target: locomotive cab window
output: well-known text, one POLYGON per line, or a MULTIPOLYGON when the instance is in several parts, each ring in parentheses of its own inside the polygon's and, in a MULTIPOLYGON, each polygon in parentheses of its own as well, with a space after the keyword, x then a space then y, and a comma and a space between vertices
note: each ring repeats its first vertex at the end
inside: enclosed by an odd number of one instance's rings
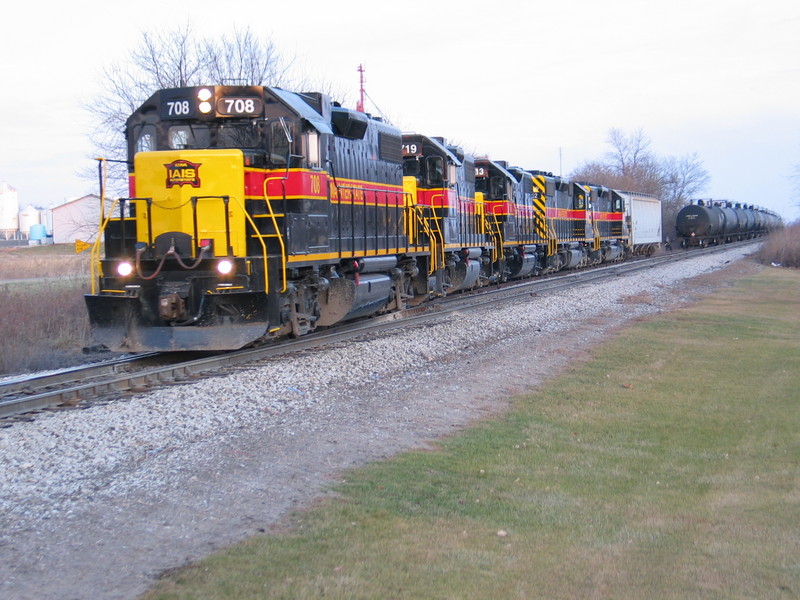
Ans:
POLYGON ((176 150, 186 149, 205 148, 209 147, 209 132, 207 127, 192 127, 187 125, 171 126, 167 134, 169 148, 176 150))
POLYGON ((427 184, 432 187, 440 186, 444 183, 443 164, 443 159, 440 157, 430 157, 426 159, 427 180, 427 184))
POLYGON ((217 140, 215 146, 221 148, 263 148, 264 145, 262 124, 254 121, 238 122, 233 122, 220 124, 217 130, 217 140))
POLYGON ((142 152, 152 151, 156 149, 156 129, 154 125, 146 125, 140 131, 135 143, 135 153, 142 152))
POLYGON ((419 160, 415 157, 410 158, 405 158, 403 162, 403 172, 404 176, 416 177, 418 178, 420 174, 420 165, 419 160))
POLYGON ((286 165, 291 151, 291 142, 293 138, 292 131, 292 124, 287 122, 282 118, 277 121, 273 121, 270 125, 269 145, 270 161, 273 165, 286 165))
POLYGON ((504 181, 503 177, 496 176, 490 177, 490 199, 495 200, 501 200, 505 198, 504 181))

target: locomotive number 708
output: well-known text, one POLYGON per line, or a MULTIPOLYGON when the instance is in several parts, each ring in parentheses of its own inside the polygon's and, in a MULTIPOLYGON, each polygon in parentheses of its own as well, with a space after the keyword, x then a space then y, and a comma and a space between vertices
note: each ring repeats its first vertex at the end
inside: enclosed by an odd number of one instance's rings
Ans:
POLYGON ((178 101, 166 101, 167 109, 167 114, 170 116, 180 116, 189 115, 191 111, 190 104, 188 100, 182 100, 178 101))

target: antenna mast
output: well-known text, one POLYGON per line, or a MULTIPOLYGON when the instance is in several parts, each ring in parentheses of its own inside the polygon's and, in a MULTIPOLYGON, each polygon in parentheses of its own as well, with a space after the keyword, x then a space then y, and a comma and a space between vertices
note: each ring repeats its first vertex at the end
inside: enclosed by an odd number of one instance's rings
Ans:
POLYGON ((365 112, 364 97, 365 99, 364 78, 364 69, 361 63, 357 69, 360 75, 360 98, 357 104, 356 110, 363 113, 365 112))

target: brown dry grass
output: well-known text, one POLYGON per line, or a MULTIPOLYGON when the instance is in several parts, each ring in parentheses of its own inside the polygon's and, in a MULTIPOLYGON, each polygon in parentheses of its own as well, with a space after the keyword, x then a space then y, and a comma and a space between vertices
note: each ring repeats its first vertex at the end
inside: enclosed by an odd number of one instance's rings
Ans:
POLYGON ((758 259, 761 263, 769 265, 772 264, 785 267, 796 268, 800 268, 800 223, 795 223, 788 226, 781 231, 770 235, 765 242, 758 254, 758 259))
POLYGON ((53 277, 78 276, 89 279, 90 256, 88 251, 80 254, 76 254, 72 245, 53 245, 49 246, 5 248, 0 249, 0 280, 19 279, 29 279, 45 277, 53 277))
POLYGON ((80 363, 86 359, 81 349, 90 342, 90 334, 83 294, 88 292, 89 278, 88 273, 89 257, 87 253, 76 255, 72 246, 39 247, 4 249, 0 251, 0 294, 3 299, 3 309, 0 314, 0 375, 14 374, 59 368, 80 363))

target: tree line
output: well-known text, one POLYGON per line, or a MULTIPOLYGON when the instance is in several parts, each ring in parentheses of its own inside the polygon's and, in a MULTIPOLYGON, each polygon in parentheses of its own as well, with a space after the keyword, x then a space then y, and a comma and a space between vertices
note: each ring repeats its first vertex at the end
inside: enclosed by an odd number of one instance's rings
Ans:
POLYGON ((651 150, 651 139, 641 130, 628 133, 613 127, 609 132, 607 142, 611 148, 601 159, 583 163, 570 174, 570 180, 585 181, 618 189, 646 193, 659 197, 662 202, 662 216, 665 235, 670 236, 678 212, 690 200, 706 189, 710 182, 710 177, 697 153, 688 154, 680 157, 671 156, 661 157, 651 150))

